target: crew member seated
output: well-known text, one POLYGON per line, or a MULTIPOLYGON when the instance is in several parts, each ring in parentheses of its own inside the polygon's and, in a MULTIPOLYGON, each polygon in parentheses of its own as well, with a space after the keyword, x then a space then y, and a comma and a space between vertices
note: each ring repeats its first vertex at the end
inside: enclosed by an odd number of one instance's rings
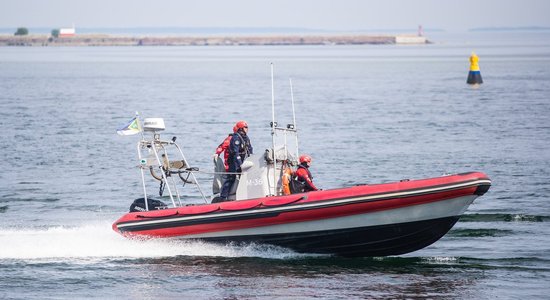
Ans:
POLYGON ((313 178, 309 170, 312 160, 311 156, 307 155, 308 154, 304 154, 299 157, 300 164, 294 174, 294 178, 295 184, 292 185, 293 188, 292 193, 299 193, 313 191, 317 191, 318 189, 313 182, 313 178))

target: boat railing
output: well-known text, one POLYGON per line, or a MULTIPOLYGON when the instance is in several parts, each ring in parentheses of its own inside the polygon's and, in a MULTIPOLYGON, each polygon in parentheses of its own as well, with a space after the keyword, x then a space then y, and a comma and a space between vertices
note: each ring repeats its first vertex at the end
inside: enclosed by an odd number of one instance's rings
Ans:
POLYGON ((173 175, 177 175, 184 184, 189 183, 194 184, 205 202, 208 202, 194 173, 197 169, 191 168, 181 148, 176 142, 176 136, 169 140, 160 140, 160 133, 154 132, 152 139, 146 139, 144 135, 137 145, 138 158, 140 162, 139 166, 140 170, 145 201, 145 209, 149 210, 147 198, 148 198, 146 185, 145 172, 149 171, 153 177, 160 182, 160 193, 161 195, 165 188, 174 208, 182 205, 181 195, 178 187, 178 183, 173 175), (187 179, 182 176, 187 174, 187 179))

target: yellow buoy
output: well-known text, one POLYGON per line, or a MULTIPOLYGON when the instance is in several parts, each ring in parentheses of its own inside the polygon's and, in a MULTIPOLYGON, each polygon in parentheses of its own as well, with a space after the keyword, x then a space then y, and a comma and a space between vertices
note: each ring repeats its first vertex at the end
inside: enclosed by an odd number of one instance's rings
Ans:
POLYGON ((479 84, 483 83, 483 81, 480 73, 479 62, 479 58, 473 51, 469 59, 470 61, 470 68, 467 80, 468 85, 469 84, 479 84))

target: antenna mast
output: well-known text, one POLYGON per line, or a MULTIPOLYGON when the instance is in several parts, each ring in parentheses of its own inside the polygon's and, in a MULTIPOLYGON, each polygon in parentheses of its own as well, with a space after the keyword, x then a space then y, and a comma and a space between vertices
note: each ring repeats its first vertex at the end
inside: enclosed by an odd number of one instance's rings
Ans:
POLYGON ((295 109, 294 99, 293 90, 292 79, 290 78, 289 77, 291 96, 292 109, 293 117, 293 123, 295 132, 295 136, 296 142, 295 140, 296 152, 296 159, 298 159, 299 155, 298 140, 296 120, 295 109))
POLYGON ((273 157, 273 177, 274 181, 273 186, 273 196, 277 196, 277 183, 276 166, 276 162, 275 135, 275 129, 276 125, 275 120, 275 103, 274 82, 274 66, 272 62, 271 64, 271 73, 272 95, 272 121, 271 126, 273 157))

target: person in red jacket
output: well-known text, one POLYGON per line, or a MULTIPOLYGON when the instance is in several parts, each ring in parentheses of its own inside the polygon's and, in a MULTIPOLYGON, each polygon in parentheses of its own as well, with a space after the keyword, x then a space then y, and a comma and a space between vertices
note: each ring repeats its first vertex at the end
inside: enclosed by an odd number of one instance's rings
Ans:
POLYGON ((300 164, 295 172, 296 181, 297 180, 301 187, 301 191, 295 191, 298 192, 302 192, 317 191, 318 189, 313 182, 313 177, 309 169, 312 160, 311 156, 307 155, 308 154, 304 154, 299 157, 300 164))
POLYGON ((228 150, 232 136, 237 132, 237 128, 235 125, 233 128, 233 133, 228 135, 225 139, 217 148, 215 152, 214 157, 215 158, 221 154, 223 151, 224 153, 224 161, 225 171, 227 172, 229 167, 228 162, 229 152, 228 150))

